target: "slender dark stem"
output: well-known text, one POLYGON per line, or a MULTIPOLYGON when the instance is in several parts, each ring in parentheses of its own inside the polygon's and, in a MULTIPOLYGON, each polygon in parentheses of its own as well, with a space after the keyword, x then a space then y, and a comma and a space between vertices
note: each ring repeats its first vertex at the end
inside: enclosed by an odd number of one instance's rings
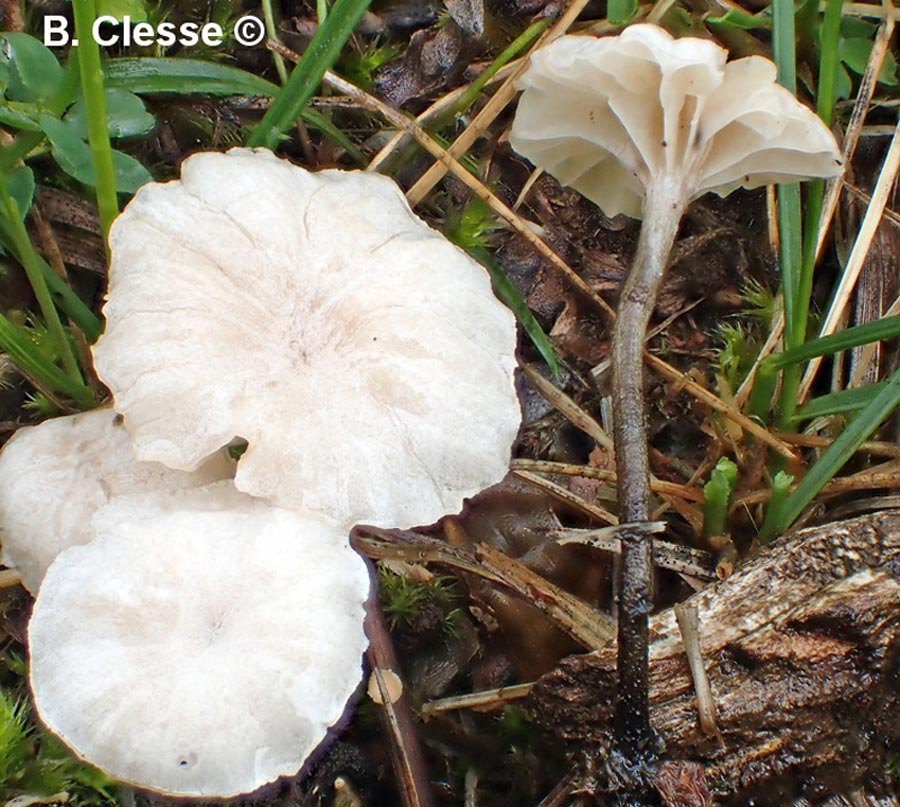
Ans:
MULTIPOLYGON (((646 332, 686 201, 683 183, 664 179, 648 187, 644 210, 644 219, 634 263, 622 292, 612 345, 614 436, 618 483, 619 517, 621 523, 648 521, 650 516, 650 476, 642 359, 646 332)), ((651 536, 645 531, 625 529, 619 534, 622 550, 618 576, 618 699, 616 711, 615 734, 619 752, 630 767, 638 768, 652 757, 655 744, 649 720, 648 685, 648 617, 653 605, 653 565, 651 536)))

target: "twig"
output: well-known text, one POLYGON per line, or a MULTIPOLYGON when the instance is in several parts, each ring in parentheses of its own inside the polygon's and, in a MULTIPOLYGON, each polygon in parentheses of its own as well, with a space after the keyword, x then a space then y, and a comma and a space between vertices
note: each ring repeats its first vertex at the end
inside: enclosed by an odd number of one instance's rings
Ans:
MULTIPOLYGON (((716 580, 717 559, 712 553, 675 544, 664 540, 652 539, 654 561, 657 566, 706 581, 716 580)), ((650 521, 636 524, 585 530, 553 530, 547 534, 562 545, 577 543, 587 545, 616 555, 622 550, 618 532, 625 526, 634 529, 643 529, 649 533, 665 531, 665 525, 661 522, 650 521)))
MULTIPOLYGON (((804 448, 826 448, 834 442, 833 438, 812 434, 801 434, 776 431, 775 434, 782 440, 793 445, 804 448)), ((900 457, 900 445, 894 442, 882 441, 866 441, 861 445, 859 450, 875 455, 894 457, 900 457)))
MULTIPOLYGON (((448 155, 452 159, 457 159, 465 154, 468 150, 515 96, 517 92, 515 83, 528 67, 529 59, 521 60, 515 69, 474 118, 466 129, 449 148, 448 155)), ((533 46, 532 51, 543 46, 565 34, 587 4, 589 0, 573 0, 559 20, 541 36, 533 46)), ((446 168, 439 162, 431 166, 410 189, 406 194, 411 206, 418 204, 447 172, 446 168)))
MULTIPOLYGON (((510 466, 511 470, 582 477, 616 484, 616 471, 567 463, 520 458, 512 461, 510 466)), ((651 489, 656 493, 668 495, 695 502, 704 502, 704 496, 699 488, 661 480, 651 477, 651 489)), ((900 453, 900 447, 896 448, 900 453)))
POLYGON ((679 603, 674 606, 675 615, 682 637, 688 663, 694 683, 699 719, 702 731, 708 735, 716 737, 719 733, 717 725, 715 704, 704 664, 700 645, 698 612, 695 605, 687 603, 679 603))
POLYGON ((746 432, 782 456, 792 461, 796 460, 797 456, 783 440, 742 413, 734 407, 730 406, 704 387, 649 352, 645 352, 644 359, 650 367, 665 377, 682 385, 684 390, 703 403, 738 425, 746 432))
POLYGON ((534 683, 526 683, 482 691, 430 701, 421 706, 420 713, 424 716, 430 716, 460 709, 472 709, 478 711, 486 711, 502 707, 510 702, 527 697, 533 688, 534 683))
POLYGON ((895 8, 891 5, 867 3, 844 3, 843 12, 848 15, 871 18, 883 18, 894 20, 900 16, 900 9, 895 8))
POLYGON ((374 559, 396 559, 420 563, 435 562, 471 573, 507 588, 543 612, 563 631, 589 650, 594 650, 609 645, 615 637, 615 628, 609 616, 594 609, 581 600, 546 580, 517 561, 484 544, 477 544, 472 552, 407 531, 390 530, 361 526, 351 532, 351 542, 358 551, 374 559))
POLYGON ((518 477, 545 492, 551 496, 576 508, 583 513, 606 523, 616 525, 619 521, 617 517, 605 509, 586 501, 574 493, 548 480, 525 471, 517 471, 512 472, 518 477))
POLYGON ((567 800, 576 784, 577 778, 577 774, 573 771, 566 774, 539 804, 538 807, 561 807, 567 800))
MULTIPOLYGON (((416 124, 423 128, 448 112, 455 109, 471 85, 464 85, 451 91, 440 98, 415 118, 416 124)), ((410 137, 409 133, 404 129, 400 129, 382 148, 372 159, 365 171, 379 171, 391 157, 410 137)), ((488 82, 486 86, 491 86, 504 80, 519 66, 521 60, 516 60, 501 68, 488 82)))
MULTIPOLYGON (((845 312, 846 307, 868 254, 871 243, 881 221, 883 211, 900 167, 900 120, 898 122, 869 205, 843 272, 835 295, 819 333, 820 338, 834 333, 845 312)), ((808 366, 799 390, 798 403, 806 399, 813 382, 817 371, 822 362, 822 357, 811 360, 808 366)))
POLYGON ((536 390, 558 411, 575 426, 589 436, 600 446, 610 451, 613 451, 613 441, 598 422, 586 412, 571 398, 542 376, 531 366, 523 362, 519 365, 536 390))
POLYGON ((0 588, 8 588, 21 584, 21 576, 18 570, 14 568, 10 568, 0 570, 0 588))
POLYGON ((387 730, 390 741, 392 762, 405 807, 431 807, 430 781, 408 704, 408 696, 404 692, 397 701, 393 703, 381 672, 382 668, 396 671, 400 669, 378 599, 374 591, 367 604, 366 629, 370 644, 367 652, 370 664, 381 694, 383 703, 379 711, 387 730))

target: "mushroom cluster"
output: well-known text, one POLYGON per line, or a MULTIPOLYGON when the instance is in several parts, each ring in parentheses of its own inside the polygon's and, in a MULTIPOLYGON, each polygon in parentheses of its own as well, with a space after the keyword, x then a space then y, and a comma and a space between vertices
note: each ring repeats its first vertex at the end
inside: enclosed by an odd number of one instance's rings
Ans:
POLYGON ((192 156, 183 164, 181 180, 144 186, 113 225, 106 333, 94 349, 96 369, 113 394, 113 406, 20 430, 0 455, 0 524, 5 562, 17 565, 36 600, 29 630, 31 688, 41 720, 84 759, 135 786, 177 796, 231 797, 299 771, 341 716, 362 678, 364 604, 370 587, 366 563, 349 547, 348 528, 357 522, 400 527, 427 524, 461 508, 463 499, 503 478, 521 417, 514 384, 516 330, 513 315, 493 297, 486 271, 413 215, 399 189, 387 178, 359 172, 307 172, 265 151, 238 149, 192 156), (248 444, 236 467, 224 451, 237 439, 248 444))

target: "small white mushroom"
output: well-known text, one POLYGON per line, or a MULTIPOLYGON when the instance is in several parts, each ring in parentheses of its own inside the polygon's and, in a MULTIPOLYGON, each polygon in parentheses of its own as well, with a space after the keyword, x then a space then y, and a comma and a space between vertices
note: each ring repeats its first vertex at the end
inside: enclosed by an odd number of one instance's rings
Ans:
POLYGON ((46 570, 58 554, 67 547, 88 542, 91 536, 91 519, 95 511, 116 496, 163 490, 177 490, 200 486, 231 477, 234 472, 234 464, 223 451, 217 452, 192 473, 177 471, 158 463, 137 461, 128 435, 118 415, 108 406, 80 414, 48 420, 36 426, 19 428, 0 453, 0 540, 3 550, 3 562, 18 569, 25 587, 35 594, 46 570))
POLYGON ((617 37, 600 38, 567 36, 537 51, 522 79, 523 92, 509 139, 514 148, 540 167, 595 202, 608 216, 623 213, 644 219, 634 263, 622 291, 612 345, 614 430, 622 553, 618 577, 619 602, 617 672, 620 683, 616 719, 618 739, 627 738, 629 764, 640 765, 645 749, 654 747, 648 709, 648 615, 653 605, 651 536, 641 529, 628 529, 650 518, 650 475, 642 371, 644 337, 682 215, 689 202, 709 190, 724 195, 737 188, 840 174, 842 161, 834 137, 821 120, 776 82, 776 66, 764 58, 751 57, 727 63, 727 52, 713 42, 695 38, 674 39, 657 25, 632 25, 617 37))
POLYGON ((724 195, 740 186, 751 188, 775 182, 839 175, 842 166, 835 138, 821 120, 776 82, 776 68, 769 60, 754 56, 726 63, 727 51, 710 41, 694 38, 675 39, 656 25, 631 25, 619 36, 602 38, 566 36, 537 51, 520 83, 524 89, 509 139, 515 149, 563 183, 576 188, 610 215, 621 213, 645 218, 633 267, 623 289, 613 341, 613 402, 621 522, 647 521, 649 514, 649 471, 641 369, 644 336, 682 214, 690 201, 708 191, 724 195))
POLYGON ((401 192, 390 179, 363 172, 307 172, 266 152, 239 150, 195 155, 183 164, 181 181, 144 186, 115 223, 110 237, 112 254, 105 332, 93 351, 98 372, 114 393, 117 409, 124 414, 139 457, 183 469, 195 468, 200 459, 238 435, 250 443, 236 474, 237 488, 282 506, 321 512, 348 526, 359 521, 397 528, 429 523, 460 508, 463 500, 505 475, 521 415, 513 386, 515 327, 513 315, 494 298, 486 271, 412 214, 401 192))
POLYGON ((841 172, 840 154, 832 134, 820 119, 777 82, 775 64, 756 55, 726 63, 728 52, 712 41, 689 37, 675 40, 659 26, 638 23, 615 37, 566 36, 537 51, 521 81, 522 94, 509 140, 515 149, 563 183, 576 189, 611 216, 621 213, 647 219, 675 206, 679 217, 687 202, 709 191, 724 196, 739 186, 750 188, 813 177, 835 176, 841 172))
POLYGON ((236 492, 229 481, 193 492, 119 498, 95 515, 96 540, 64 551, 49 569, 40 590, 29 627, 30 675, 36 709, 42 721, 81 757, 120 780, 155 791, 177 796, 224 797, 251 792, 283 775, 295 775, 343 713, 362 677, 362 655, 367 644, 362 625, 370 583, 365 562, 350 548, 345 531, 318 517, 275 508, 236 492))

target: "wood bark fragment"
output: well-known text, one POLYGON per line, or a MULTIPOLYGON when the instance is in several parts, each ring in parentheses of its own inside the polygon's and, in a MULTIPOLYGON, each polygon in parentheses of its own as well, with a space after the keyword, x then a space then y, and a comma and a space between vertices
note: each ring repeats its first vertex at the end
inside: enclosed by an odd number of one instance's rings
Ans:
MULTIPOLYGON (((697 609, 701 625, 700 644, 716 708, 719 737, 708 736, 700 729, 693 683, 673 609, 654 615, 650 623, 650 697, 652 726, 665 743, 667 759, 700 761, 713 798, 722 805, 743 804, 755 797, 768 804, 787 804, 801 796, 815 801, 865 785, 883 767, 888 748, 900 738, 900 723, 895 719, 900 702, 900 513, 884 513, 805 530, 785 537, 739 568, 731 578, 701 591, 688 601, 697 609)), ((536 718, 595 760, 605 760, 610 746, 616 687, 615 648, 567 658, 558 669, 539 680, 529 699, 536 718)))

